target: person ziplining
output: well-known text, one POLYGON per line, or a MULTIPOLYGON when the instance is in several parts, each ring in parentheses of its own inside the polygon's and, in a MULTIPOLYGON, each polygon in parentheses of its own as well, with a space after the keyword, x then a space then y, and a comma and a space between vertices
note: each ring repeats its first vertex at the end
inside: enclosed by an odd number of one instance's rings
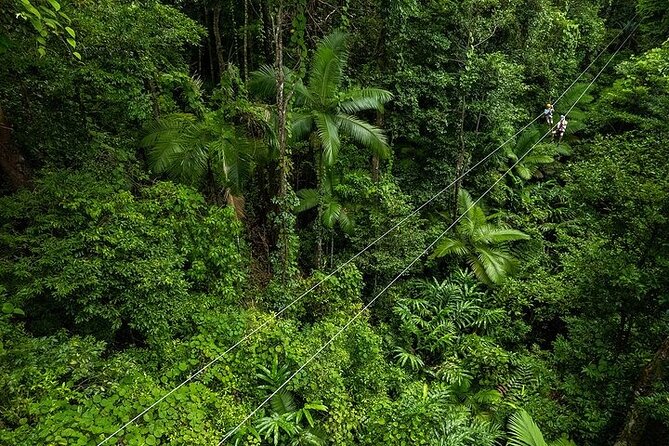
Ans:
POLYGON ((561 115, 560 119, 552 133, 553 135, 553 141, 557 135, 558 138, 558 145, 562 140, 568 124, 568 122, 566 119, 565 115, 561 115))
POLYGON ((553 116, 554 108, 552 104, 551 103, 547 103, 543 113, 544 118, 547 124, 552 126, 553 124, 553 116))

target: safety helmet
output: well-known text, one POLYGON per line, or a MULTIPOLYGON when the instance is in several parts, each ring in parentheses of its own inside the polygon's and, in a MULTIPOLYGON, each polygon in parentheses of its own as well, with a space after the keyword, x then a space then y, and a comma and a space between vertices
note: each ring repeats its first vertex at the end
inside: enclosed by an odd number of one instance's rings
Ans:
POLYGON ((565 119, 565 115, 561 115, 560 119, 561 117, 561 119, 565 119))
POLYGON ((552 104, 548 103, 546 105, 547 109, 548 108, 552 107, 552 104))

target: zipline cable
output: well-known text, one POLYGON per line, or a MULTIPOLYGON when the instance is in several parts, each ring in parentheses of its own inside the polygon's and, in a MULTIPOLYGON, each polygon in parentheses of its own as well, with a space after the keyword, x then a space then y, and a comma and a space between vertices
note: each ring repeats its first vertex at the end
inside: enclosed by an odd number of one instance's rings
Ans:
POLYGON ((280 386, 273 392, 269 396, 235 427, 225 435, 225 437, 217 444, 220 446, 227 440, 245 423, 251 418, 268 402, 279 392, 298 374, 309 364, 361 315, 386 291, 402 276, 421 258, 432 249, 433 246, 451 229, 486 195, 519 163, 524 159, 526 155, 548 135, 552 132, 551 128, 501 176, 480 196, 473 202, 471 206, 452 223, 416 257, 396 276, 373 298, 357 313, 336 333, 325 343, 280 386))
MULTIPOLYGON (((356 320, 383 294, 398 280, 420 259, 427 253, 472 209, 536 147, 540 143, 551 133, 554 127, 552 127, 536 142, 510 167, 454 221, 436 238, 396 276, 389 283, 326 342, 305 362, 258 406, 250 413, 237 425, 233 429, 228 432, 218 444, 220 446, 226 441, 242 426, 251 418, 309 364, 356 320)), ((627 37, 616 50, 612 56, 592 80, 574 103, 565 114, 565 118, 570 113, 580 100, 594 83, 629 39, 638 27, 638 23, 627 37)))
MULTIPOLYGON (((618 33, 609 43, 606 47, 604 47, 590 63, 572 83, 567 88, 555 101, 556 104, 578 81, 592 66, 599 58, 604 52, 628 27, 636 18, 638 15, 638 11, 618 33)), ((631 30, 630 36, 636 29, 639 25, 637 24, 632 32, 631 30)))
MULTIPOLYGON (((175 392, 201 374, 214 364, 266 326, 275 319, 293 306, 312 291, 317 288, 371 248, 418 213, 479 166, 485 162, 512 140, 542 117, 543 112, 531 121, 480 160, 422 204, 416 208, 397 223, 327 275, 309 288, 292 301, 273 314, 265 321, 245 335, 233 345, 189 376, 185 380, 158 399, 97 444, 97 446, 101 446, 140 418, 175 392)), ((578 76, 566 90, 553 102, 557 103, 576 83, 613 42, 618 38, 631 22, 633 18, 628 23, 604 48, 578 76)))

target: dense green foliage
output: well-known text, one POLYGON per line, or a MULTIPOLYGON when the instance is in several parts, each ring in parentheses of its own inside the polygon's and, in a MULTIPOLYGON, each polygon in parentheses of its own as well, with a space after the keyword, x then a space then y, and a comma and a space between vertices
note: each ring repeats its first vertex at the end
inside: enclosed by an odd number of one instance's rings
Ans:
POLYGON ((667 160, 669 85, 669 9, 663 0, 572 0, 378 0, 110 1, 8 0, 0 14, 0 444, 15 445, 197 445, 225 443, 232 445, 420 445, 429 446, 662 445, 669 436, 669 167, 667 160), (565 139, 552 142, 543 118, 515 133, 552 102, 558 116, 570 111, 565 139), (427 254, 395 281, 396 276, 432 242, 427 254), (486 155, 487 161, 454 182, 486 155))

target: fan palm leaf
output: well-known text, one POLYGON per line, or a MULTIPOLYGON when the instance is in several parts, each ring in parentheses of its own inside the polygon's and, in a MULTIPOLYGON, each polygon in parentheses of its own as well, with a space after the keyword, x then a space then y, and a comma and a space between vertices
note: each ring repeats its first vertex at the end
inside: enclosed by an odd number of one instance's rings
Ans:
POLYGON ((510 446, 548 446, 541 431, 532 418, 526 411, 522 410, 511 416, 508 427, 511 434, 508 444, 510 446))
POLYGON ((257 94, 263 97, 272 97, 276 95, 277 85, 277 72, 274 66, 268 65, 264 65, 252 72, 248 84, 249 91, 257 94))
POLYGON ((201 118, 188 114, 177 114, 169 115, 147 126, 148 133, 141 143, 147 150, 148 159, 152 170, 158 174, 166 174, 171 178, 192 185, 202 185, 206 182, 213 192, 215 183, 225 188, 225 200, 234 207, 238 216, 243 215, 243 184, 252 171, 255 157, 263 152, 259 143, 239 134, 233 126, 225 121, 219 112, 209 112, 201 118))

